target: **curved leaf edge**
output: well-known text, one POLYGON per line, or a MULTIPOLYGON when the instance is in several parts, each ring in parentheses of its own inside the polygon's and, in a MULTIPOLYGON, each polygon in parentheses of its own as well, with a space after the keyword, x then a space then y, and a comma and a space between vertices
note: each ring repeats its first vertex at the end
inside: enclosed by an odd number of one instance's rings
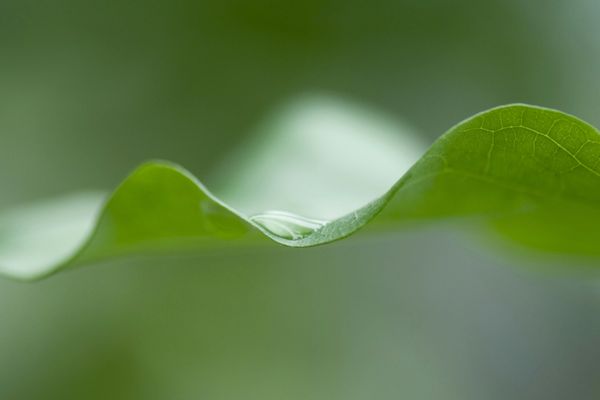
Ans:
MULTIPOLYGON (((505 110, 517 107, 535 110, 555 112, 587 126, 597 132, 595 128, 574 116, 548 108, 517 103, 495 107, 476 114, 456 124, 437 139, 428 150, 388 191, 357 210, 337 219, 329 221, 316 221, 306 218, 289 214, 290 218, 297 218, 299 222, 305 221, 316 223, 300 238, 290 238, 274 233, 260 218, 269 217, 269 214, 249 216, 229 206, 215 195, 190 172, 181 166, 169 161, 153 160, 144 163, 134 170, 107 198, 97 214, 94 228, 82 242, 83 244, 69 257, 63 261, 46 267, 43 272, 29 275, 7 275, 7 277, 23 281, 31 281, 44 278, 66 269, 98 262, 111 258, 155 250, 153 246, 159 244, 151 239, 138 246, 132 246, 104 253, 92 250, 95 241, 100 234, 100 221, 106 217, 112 204, 119 195, 128 190, 129 183, 141 173, 151 175, 159 171, 168 173, 182 178, 194 186, 200 195, 206 198, 245 228, 245 233, 258 233, 261 239, 267 239, 278 244, 289 247, 309 247, 322 245, 343 239, 352 235, 376 218, 394 198, 412 175, 415 167, 428 157, 431 149, 450 135, 462 134, 458 129, 473 120, 499 110, 505 110)), ((179 247, 185 248, 182 239, 179 247)), ((224 233, 227 237, 227 232, 221 232, 217 237, 224 233)), ((236 233, 231 236, 243 236, 236 233)))

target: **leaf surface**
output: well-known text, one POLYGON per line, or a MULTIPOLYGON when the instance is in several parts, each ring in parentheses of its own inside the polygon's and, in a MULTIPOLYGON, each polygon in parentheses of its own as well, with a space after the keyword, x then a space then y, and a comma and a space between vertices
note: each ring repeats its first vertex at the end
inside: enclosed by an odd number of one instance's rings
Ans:
POLYGON ((37 279, 63 269, 122 255, 160 250, 230 246, 243 242, 274 242, 291 247, 306 247, 329 243, 351 235, 368 224, 373 228, 394 229, 408 222, 453 218, 481 221, 512 240, 535 249, 583 255, 600 255, 600 136, 597 130, 581 120, 558 111, 520 104, 504 106, 483 112, 456 125, 424 151, 409 129, 375 114, 362 114, 352 106, 330 103, 314 108, 314 100, 297 103, 265 131, 288 132, 282 139, 267 135, 253 145, 253 157, 230 159, 224 174, 238 178, 218 188, 220 195, 237 208, 232 208, 210 192, 186 170, 174 164, 158 161, 146 163, 133 172, 101 206, 103 195, 89 193, 6 213, 0 217, 0 272, 17 279, 37 279), (329 132, 332 136, 357 126, 362 126, 355 133, 333 140, 321 137, 329 132), (260 211, 260 205, 280 211, 260 211))

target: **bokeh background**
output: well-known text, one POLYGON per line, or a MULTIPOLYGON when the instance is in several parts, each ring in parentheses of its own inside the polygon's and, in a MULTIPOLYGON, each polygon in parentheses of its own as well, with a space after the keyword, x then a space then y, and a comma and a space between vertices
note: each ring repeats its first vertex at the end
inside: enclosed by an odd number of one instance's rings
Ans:
MULTIPOLYGON (((600 279, 597 273, 580 270, 582 261, 506 253, 451 227, 442 225, 377 236, 358 236, 327 247, 297 251, 275 247, 119 260, 57 276, 33 285, 0 280, 0 399, 283 399, 287 400, 442 399, 597 399, 600 395, 600 279)), ((524 102, 562 109, 600 127, 600 3, 592 0, 383 1, 375 2, 308 0, 300 2, 246 1, 146 1, 4 0, 0 1, 0 207, 76 190, 114 187, 134 166, 151 157, 177 161, 209 183, 215 166, 242 143, 271 110, 300 94, 315 91, 346 98, 409 122, 430 142, 453 124, 474 113, 503 103, 524 102)))

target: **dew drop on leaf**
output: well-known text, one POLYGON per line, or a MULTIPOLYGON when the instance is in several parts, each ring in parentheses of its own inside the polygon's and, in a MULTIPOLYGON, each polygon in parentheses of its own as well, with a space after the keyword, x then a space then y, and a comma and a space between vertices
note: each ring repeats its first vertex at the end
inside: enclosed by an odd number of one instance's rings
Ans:
POLYGON ((268 211, 263 213, 252 216, 250 220, 274 235, 289 240, 299 240, 311 234, 325 225, 326 221, 311 219, 295 215, 291 213, 279 211, 268 211))

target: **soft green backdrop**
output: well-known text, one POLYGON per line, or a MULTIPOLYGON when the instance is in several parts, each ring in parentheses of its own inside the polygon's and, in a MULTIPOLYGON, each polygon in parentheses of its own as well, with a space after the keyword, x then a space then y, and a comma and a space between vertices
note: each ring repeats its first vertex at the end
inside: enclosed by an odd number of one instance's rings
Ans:
MULTIPOLYGON (((596 399, 600 394, 600 287, 597 274, 580 272, 577 260, 505 255, 451 228, 443 226, 390 235, 353 238, 329 247, 299 251, 279 248, 124 260, 61 275, 34 285, 0 281, 0 398, 15 399, 344 399, 596 399), (560 272, 542 273, 537 266, 557 266, 560 272)), ((0 156, 1 207, 79 189, 112 188, 135 166, 149 157, 176 160, 210 183, 212 170, 275 107, 297 95, 315 90, 345 97, 407 120, 430 141, 462 118, 495 105, 518 101, 562 109, 600 127, 600 82, 599 5, 593 1, 387 1, 366 3, 355 1, 254 2, 116 1, 99 2, 3 0, 0 4, 0 156)))

